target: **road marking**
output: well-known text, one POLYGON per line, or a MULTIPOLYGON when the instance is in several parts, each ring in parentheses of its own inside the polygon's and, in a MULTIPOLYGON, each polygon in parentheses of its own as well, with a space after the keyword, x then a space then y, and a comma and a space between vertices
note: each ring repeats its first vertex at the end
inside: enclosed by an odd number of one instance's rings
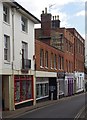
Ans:
POLYGON ((82 108, 75 117, 74 120, 78 120, 80 117, 82 113, 85 109, 85 106, 82 107, 82 108))

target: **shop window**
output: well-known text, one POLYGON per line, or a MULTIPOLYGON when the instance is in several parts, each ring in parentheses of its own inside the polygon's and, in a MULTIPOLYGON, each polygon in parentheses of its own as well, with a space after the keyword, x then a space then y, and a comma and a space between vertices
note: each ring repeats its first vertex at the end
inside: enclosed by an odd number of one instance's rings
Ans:
POLYGON ((45 86, 45 90, 44 93, 45 91, 45 96, 48 95, 48 83, 46 83, 45 86))
POLYGON ((22 99, 22 100, 26 100, 26 81, 22 81, 22 97, 21 95, 22 99))
POLYGON ((38 83, 40 84, 36 84, 36 98, 44 97, 48 95, 48 83, 38 83))
POLYGON ((24 78, 20 77, 17 79, 15 79, 15 102, 18 103, 16 102, 21 102, 29 99, 33 99, 33 91, 31 90, 33 90, 32 86, 33 88, 32 83, 32 78, 28 77, 22 77, 24 78))
POLYGON ((36 84, 36 98, 40 97, 39 96, 39 84, 36 84))
POLYGON ((41 89, 40 95, 43 96, 43 86, 44 85, 40 84, 40 91, 41 89))
POLYGON ((32 98, 32 81, 27 81, 27 97, 28 99, 32 98))
POLYGON ((18 102, 20 101, 20 81, 16 81, 15 92, 16 96, 15 97, 15 101, 18 102))

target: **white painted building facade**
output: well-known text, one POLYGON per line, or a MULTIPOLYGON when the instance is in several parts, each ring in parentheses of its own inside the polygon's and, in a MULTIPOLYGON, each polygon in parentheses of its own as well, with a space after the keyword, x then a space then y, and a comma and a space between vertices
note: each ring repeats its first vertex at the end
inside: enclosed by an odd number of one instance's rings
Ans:
POLYGON ((35 45, 34 39, 35 41, 34 34, 34 24, 38 24, 40 21, 34 16, 22 7, 22 6, 15 2, 11 2, 3 3, 5 2, 0 2, 0 75, 2 75, 2 92, 3 108, 5 109, 14 110, 16 106, 29 101, 33 101, 32 102, 33 105, 35 102, 34 97, 35 99, 35 87, 34 68, 34 61, 33 57, 35 54, 35 45), (31 88, 30 91, 32 93, 28 94, 27 92, 29 88, 31 88), (26 98, 23 97, 24 93, 26 97, 26 98))

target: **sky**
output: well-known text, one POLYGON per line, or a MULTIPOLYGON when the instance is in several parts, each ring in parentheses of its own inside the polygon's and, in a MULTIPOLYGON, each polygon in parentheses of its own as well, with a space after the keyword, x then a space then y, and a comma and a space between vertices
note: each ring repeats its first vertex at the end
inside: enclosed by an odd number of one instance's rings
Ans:
POLYGON ((87 0, 14 0, 20 4, 32 14, 40 20, 41 20, 40 16, 43 10, 45 10, 45 7, 47 7, 48 14, 49 13, 53 14, 52 15, 52 16, 59 15, 59 18, 61 22, 60 25, 62 27, 70 28, 74 28, 80 33, 83 38, 85 38, 85 1, 87 0))

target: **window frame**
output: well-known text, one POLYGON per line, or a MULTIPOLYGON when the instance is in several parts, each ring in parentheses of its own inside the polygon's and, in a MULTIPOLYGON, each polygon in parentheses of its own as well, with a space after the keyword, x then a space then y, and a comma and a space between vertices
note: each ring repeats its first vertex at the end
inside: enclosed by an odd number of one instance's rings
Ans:
POLYGON ((10 62, 10 36, 4 35, 4 60, 10 62), (7 51, 7 54, 5 54, 5 51, 7 51))
POLYGON ((44 66, 44 50, 42 49, 40 49, 40 67, 43 68, 44 66))
POLYGON ((21 17, 21 30, 24 32, 28 33, 28 19, 26 17, 22 16, 21 17))
POLYGON ((7 5, 3 4, 3 21, 9 24, 10 22, 10 13, 9 15, 10 10, 9 12, 9 7, 7 5), (7 13, 6 14, 6 12, 7 12, 7 13))

